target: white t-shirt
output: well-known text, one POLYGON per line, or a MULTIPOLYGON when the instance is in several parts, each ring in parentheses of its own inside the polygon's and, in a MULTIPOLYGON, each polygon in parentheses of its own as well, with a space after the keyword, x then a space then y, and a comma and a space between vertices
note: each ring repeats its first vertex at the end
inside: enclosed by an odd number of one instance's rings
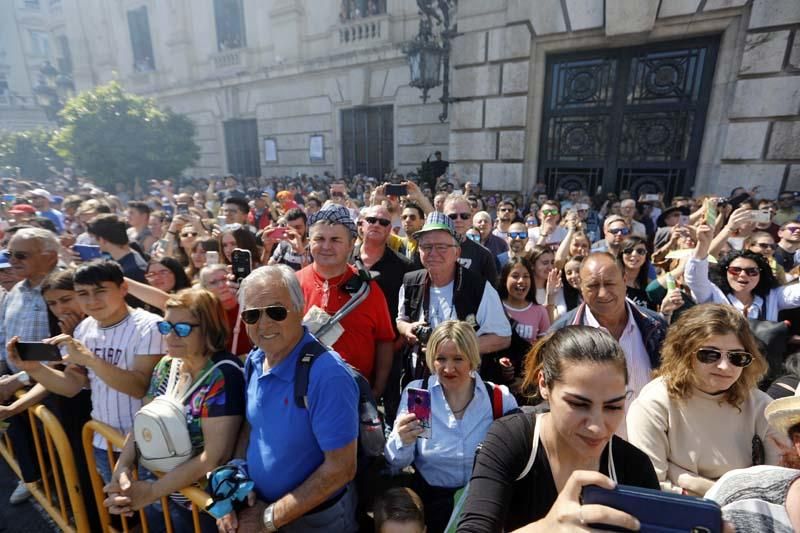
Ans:
MULTIPOLYGON (((134 366, 135 357, 139 355, 163 355, 166 349, 163 339, 155 324, 163 318, 141 309, 133 309, 123 320, 112 326, 103 329, 95 319, 89 317, 83 320, 75 329, 74 338, 80 341, 97 357, 122 369, 131 370, 134 366)), ((142 400, 130 396, 113 389, 101 379, 90 369, 88 373, 90 383, 92 402, 92 418, 102 422, 125 434, 132 430, 134 414, 142 407, 142 400)), ((96 433, 93 444, 97 448, 106 449, 106 440, 96 433)))
MULTIPOLYGON (((563 226, 558 226, 547 236, 546 243, 551 246, 551 248, 561 243, 566 237, 568 230, 563 226)), ((536 244, 540 236, 540 226, 538 227, 530 228, 528 232, 528 237, 532 244, 536 244)))

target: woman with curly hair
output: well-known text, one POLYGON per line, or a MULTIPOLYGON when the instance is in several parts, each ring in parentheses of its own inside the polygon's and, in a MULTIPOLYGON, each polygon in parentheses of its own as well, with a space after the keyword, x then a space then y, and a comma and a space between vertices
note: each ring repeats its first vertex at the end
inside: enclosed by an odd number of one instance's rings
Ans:
POLYGON ((712 229, 705 224, 697 228, 697 244, 692 258, 688 260, 684 274, 685 282, 690 289, 697 303, 722 303, 731 305, 741 312, 747 318, 773 321, 777 321, 780 310, 800 307, 800 284, 780 286, 767 262, 762 255, 748 251, 734 251, 721 258, 719 262, 720 278, 715 285, 709 278, 708 253, 712 237, 712 229))
POLYGON ((630 407, 626 420, 629 442, 648 454, 655 468, 662 490, 703 496, 716 480, 730 470, 761 464, 778 464, 781 454, 779 445, 785 438, 767 424, 764 410, 772 399, 756 387, 767 371, 767 362, 761 353, 744 316, 729 305, 705 304, 686 310, 669 330, 662 349, 662 362, 655 379, 645 386, 630 407))

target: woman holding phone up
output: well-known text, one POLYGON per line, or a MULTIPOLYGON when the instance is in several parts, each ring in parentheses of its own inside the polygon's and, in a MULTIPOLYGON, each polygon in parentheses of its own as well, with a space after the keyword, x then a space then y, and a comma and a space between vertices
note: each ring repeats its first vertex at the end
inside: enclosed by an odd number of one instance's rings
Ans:
POLYGON ((619 344, 604 330, 583 326, 569 326, 544 337, 527 356, 524 389, 549 402, 550 412, 541 414, 523 413, 506 416, 492 425, 476 457, 468 494, 458 527, 458 532, 543 531, 590 531, 589 523, 638 530, 639 525, 635 518, 621 511, 598 505, 580 505, 581 489, 588 484, 610 489, 617 483, 655 489, 659 488, 658 479, 647 455, 614 434, 623 422, 628 380, 625 356, 619 344))
POLYGON ((494 412, 505 413, 517 407, 516 401, 505 386, 485 384, 476 371, 481 361, 476 334, 468 323, 450 320, 440 324, 431 335, 427 345, 426 360, 431 376, 424 380, 413 381, 403 392, 394 427, 385 447, 385 457, 393 470, 399 470, 414 463, 415 468, 414 489, 426 503, 426 523, 429 533, 444 532, 453 508, 453 497, 456 491, 467 484, 472 467, 474 452, 478 444, 482 441, 494 417, 494 412), (427 422, 430 438, 421 437, 426 430, 417 415, 409 412, 409 390, 424 389, 424 393, 416 392, 415 397, 429 396, 430 415, 427 422))

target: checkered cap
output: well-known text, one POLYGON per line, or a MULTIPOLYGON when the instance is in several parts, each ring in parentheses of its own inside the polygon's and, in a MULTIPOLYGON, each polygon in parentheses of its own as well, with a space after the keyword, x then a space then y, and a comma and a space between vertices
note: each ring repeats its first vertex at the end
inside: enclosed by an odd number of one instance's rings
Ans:
POLYGON ((354 237, 358 235, 355 224, 351 217, 349 210, 345 207, 340 205, 331 203, 325 206, 316 213, 312 214, 309 219, 309 227, 320 221, 325 221, 329 223, 340 224, 344 225, 351 233, 354 237))
POLYGON ((457 239, 459 238, 456 232, 453 222, 446 214, 434 211, 427 215, 425 223, 422 229, 413 234, 413 238, 417 240, 425 233, 433 231, 445 231, 447 232, 457 239))

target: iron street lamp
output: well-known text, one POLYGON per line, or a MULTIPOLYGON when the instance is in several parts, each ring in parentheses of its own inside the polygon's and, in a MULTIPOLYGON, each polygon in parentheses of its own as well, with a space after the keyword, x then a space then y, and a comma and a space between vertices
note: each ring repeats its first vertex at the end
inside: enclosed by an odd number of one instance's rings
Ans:
POLYGON ((74 93, 74 85, 71 76, 56 69, 49 61, 45 61, 39 69, 39 75, 37 83, 33 90, 38 104, 44 109, 48 120, 56 122, 59 120, 58 113, 63 107, 67 99, 71 97, 74 93))
POLYGON ((457 0, 417 0, 420 17, 419 30, 415 39, 404 46, 403 50, 408 58, 410 70, 410 86, 421 89, 423 102, 427 102, 429 91, 434 88, 443 85, 440 101, 443 105, 443 110, 439 117, 440 122, 446 122, 448 115, 448 104, 454 100, 449 95, 449 66, 450 44, 451 39, 457 35, 455 24, 451 29, 450 24, 451 10, 455 9, 457 0), (434 32, 434 20, 437 27, 441 27, 437 36, 434 32))

